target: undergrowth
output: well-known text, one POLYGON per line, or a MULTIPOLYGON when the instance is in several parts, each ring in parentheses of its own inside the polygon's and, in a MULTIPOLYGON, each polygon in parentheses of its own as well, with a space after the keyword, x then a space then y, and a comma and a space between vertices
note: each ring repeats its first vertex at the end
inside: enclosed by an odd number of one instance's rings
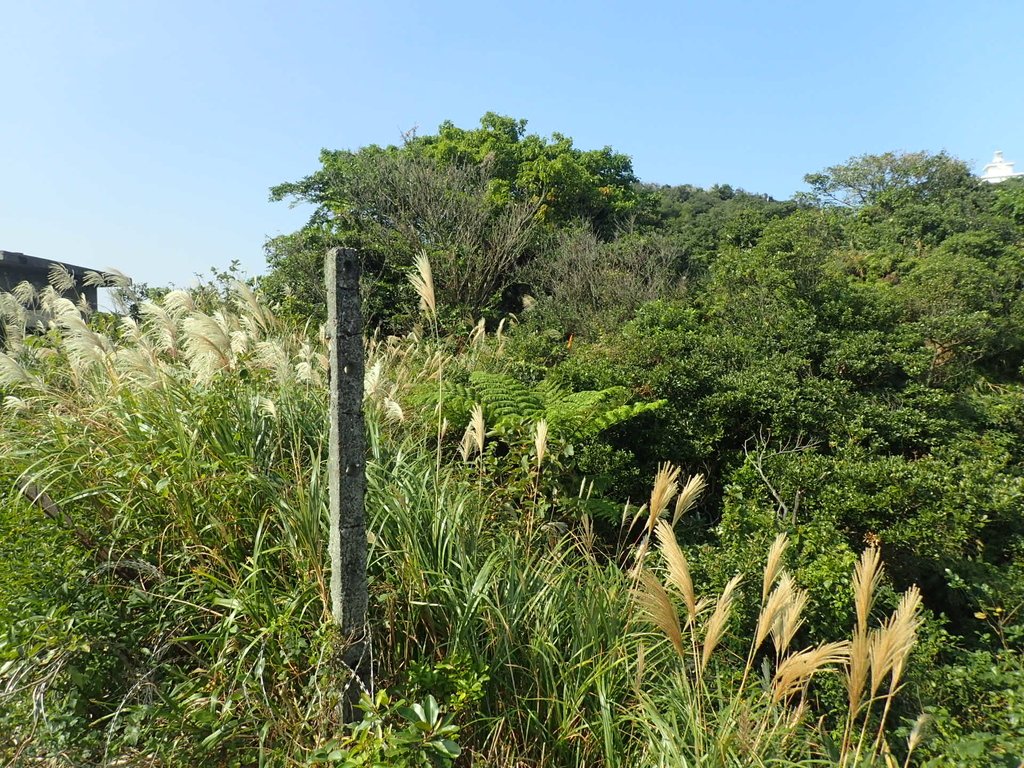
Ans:
POLYGON ((25 334, 19 300, 4 299, 7 351, 0 355, 0 481, 7 563, 1 572, 0 757, 18 765, 375 765, 611 766, 887 765, 911 759, 922 729, 916 726, 907 742, 893 738, 893 705, 919 620, 917 592, 910 589, 889 619, 872 609, 882 572, 876 549, 865 552, 851 581, 850 637, 842 641, 806 637, 800 616, 808 598, 784 567, 785 537, 772 548, 758 588, 751 573, 716 587, 695 584, 673 528, 701 495, 701 477, 682 484, 678 468, 663 467, 645 506, 624 508, 611 536, 596 531, 586 481, 574 495, 565 490, 573 459, 562 426, 589 429, 568 406, 600 406, 608 425, 646 410, 597 393, 573 399, 549 386, 550 402, 518 417, 470 400, 486 390, 476 370, 501 371, 502 338, 478 327, 467 339, 411 336, 369 340, 367 349, 368 489, 373 677, 364 693, 365 718, 352 728, 337 716, 345 675, 330 620, 326 570, 326 361, 322 337, 285 326, 243 285, 224 304, 200 305, 190 293, 174 292, 106 330, 52 290, 36 298, 51 321, 42 335, 25 334), (446 419, 444 379, 467 382, 453 407, 469 419, 466 429, 446 419), (818 679, 844 680, 845 700, 818 696, 818 679), (735 607, 746 601, 757 612, 753 622, 735 607))

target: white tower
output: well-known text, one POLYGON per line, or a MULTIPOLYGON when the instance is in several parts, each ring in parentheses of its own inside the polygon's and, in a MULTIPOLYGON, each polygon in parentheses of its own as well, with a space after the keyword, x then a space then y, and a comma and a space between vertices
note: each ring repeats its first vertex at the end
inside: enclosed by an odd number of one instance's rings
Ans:
POLYGON ((1014 163, 1006 161, 1003 157, 1002 151, 997 150, 994 154, 993 160, 985 166, 982 174, 980 178, 984 181, 991 183, 998 183, 1014 177, 1024 176, 1024 173, 1014 173, 1014 163))

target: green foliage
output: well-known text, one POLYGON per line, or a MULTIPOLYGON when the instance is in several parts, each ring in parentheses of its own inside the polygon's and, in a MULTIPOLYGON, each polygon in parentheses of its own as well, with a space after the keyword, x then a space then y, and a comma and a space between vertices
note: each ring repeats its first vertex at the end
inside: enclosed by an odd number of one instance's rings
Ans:
MULTIPOLYGON (((638 430, 627 423, 607 435, 612 449, 631 449, 647 474, 665 457, 708 473, 713 493, 688 534, 708 547, 700 562, 720 584, 731 569, 747 566, 753 553, 781 527, 799 543, 799 572, 817 599, 818 612, 809 619, 820 633, 835 625, 846 605, 829 597, 855 551, 869 541, 881 542, 899 584, 919 583, 933 608, 946 614, 951 628, 965 638, 973 637, 977 621, 943 576, 946 568, 976 573, 975 562, 1001 572, 1016 555, 1020 535, 1021 451, 1015 438, 1020 395, 1019 249, 1011 226, 992 205, 991 190, 982 189, 950 158, 892 156, 833 170, 819 182, 820 194, 848 195, 855 212, 800 210, 766 224, 753 245, 719 248, 698 285, 678 300, 644 305, 629 322, 560 351, 536 337, 518 348, 546 359, 559 378, 580 389, 626 386, 634 395, 668 401, 638 430), (931 235, 893 259, 883 251, 851 249, 850 240, 904 249, 886 228, 895 220, 924 215, 939 217, 931 235), (882 206, 891 212, 884 225, 872 218, 882 206), (955 198, 970 208, 969 216, 951 203, 955 198)), ((634 473, 624 474, 610 486, 636 496, 634 473)))
POLYGON ((854 211, 849 234, 858 247, 896 247, 917 249, 938 244, 950 235, 976 228, 982 221, 985 209, 992 205, 992 187, 975 178, 966 164, 944 153, 888 153, 877 155, 864 155, 805 177, 812 190, 813 199, 820 205, 840 205, 854 211))
POLYGON ((271 271, 262 285, 287 310, 316 310, 311 316, 323 317, 322 257, 327 246, 342 245, 358 248, 363 262, 365 313, 372 324, 381 324, 387 330, 408 327, 415 306, 405 276, 420 253, 426 253, 431 260, 439 303, 458 318, 462 313, 474 320, 481 313, 494 307, 535 241, 535 201, 516 201, 498 207, 489 199, 488 170, 481 166, 443 165, 409 151, 392 147, 386 150, 372 147, 357 153, 324 151, 318 179, 275 188, 275 197, 290 196, 320 205, 309 224, 301 231, 269 241, 266 249, 271 271))
POLYGON ((470 375, 468 385, 460 386, 453 384, 445 394, 446 407, 463 422, 468 420, 471 406, 480 402, 491 434, 503 438, 511 434, 521 433, 527 425, 544 419, 550 427, 549 435, 558 435, 559 439, 568 442, 587 439, 618 424, 662 407, 665 401, 645 402, 628 404, 624 402, 628 392, 621 387, 587 391, 572 391, 554 381, 546 379, 533 386, 526 385, 507 375, 474 370, 470 375))
POLYGON ((449 121, 442 123, 436 135, 412 137, 406 146, 411 150, 447 164, 488 164, 492 167, 491 200, 500 205, 526 197, 541 201, 537 214, 543 222, 563 224, 584 220, 605 238, 612 237, 617 225, 627 220, 648 215, 651 199, 637 189, 630 158, 607 147, 586 151, 575 148, 572 139, 557 132, 549 139, 525 132, 527 122, 489 112, 483 116, 477 129, 461 129, 449 121))
POLYGON ((996 200, 995 209, 1001 214, 1008 217, 1018 226, 1024 226, 1024 183, 1018 178, 1006 180, 1006 181, 998 185, 995 191, 996 200))
POLYGON ((5 348, 0 365, 0 757, 13 764, 544 766, 902 764, 918 713, 933 717, 910 765, 1016 765, 1022 753, 1024 414, 1024 258, 1019 184, 979 185, 958 160, 925 153, 860 157, 810 178, 815 200, 782 203, 728 188, 638 188, 627 158, 608 150, 581 152, 567 138, 527 136, 524 122, 488 114, 478 129, 442 128, 394 147, 323 153, 323 169, 274 193, 317 206, 309 227, 267 245, 273 271, 259 282, 292 325, 228 273, 196 291, 133 296, 131 318, 85 317, 51 290, 36 297, 50 328, 26 337, 18 300, 0 296, 5 348), (366 309, 384 331, 367 344, 368 498, 374 686, 358 725, 341 725, 336 704, 348 678, 326 604, 323 461, 326 359, 316 327, 323 249, 338 243, 359 247, 367 267, 366 309), (928 610, 899 685, 851 705, 841 662, 790 695, 771 700, 784 651, 748 647, 764 602, 756 599, 765 552, 780 531, 790 538, 783 566, 806 597, 793 648, 849 638, 854 597, 849 572, 865 547, 879 546, 888 569, 867 614, 873 633, 907 588, 920 588, 928 610), (706 476, 707 492, 676 526, 697 597, 689 623, 685 580, 654 552, 658 513, 647 481, 665 460, 706 476), (408 270, 422 252, 433 266, 437 307, 430 334, 388 335, 417 321, 408 270), (711 615, 737 573, 748 578, 731 596, 720 643, 703 659, 711 615), (499 315, 529 293, 530 313, 492 333, 499 315), (47 494, 34 504, 20 491, 27 479, 47 494), (647 496, 648 525, 628 524, 647 496), (469 339, 453 331, 484 315, 469 339))
POLYGON ((558 331, 563 339, 579 336, 591 338, 628 320, 639 307, 650 300, 683 294, 687 278, 681 270, 679 247, 674 238, 656 232, 638 231, 622 234, 611 242, 604 242, 591 229, 573 228, 560 231, 553 237, 545 256, 534 261, 521 277, 533 293, 527 323, 532 329, 558 331))
POLYGON ((988 768, 1016 768, 1024 751, 1024 664, 1018 652, 1001 651, 993 655, 982 650, 960 655, 930 676, 931 695, 943 704, 925 708, 932 719, 928 726, 929 738, 925 741, 921 765, 927 768, 972 768, 979 765, 988 768))
POLYGON ((299 181, 274 186, 271 198, 316 206, 304 230, 270 240, 266 248, 271 271, 263 283, 264 290, 286 310, 304 317, 322 317, 322 278, 317 260, 327 246, 342 245, 359 249, 363 260, 368 318, 388 331, 408 327, 412 305, 402 277, 420 251, 426 251, 434 268, 439 301, 457 320, 491 314, 514 299, 518 272, 538 256, 541 232, 583 221, 603 238, 611 238, 621 223, 643 219, 651 208, 651 198, 637 188, 629 158, 608 148, 590 151, 577 150, 569 138, 557 133, 550 140, 525 132, 525 121, 487 113, 478 129, 466 130, 444 122, 436 135, 406 137, 404 145, 321 152, 321 169, 299 181))
POLYGON ((393 702, 383 690, 372 699, 363 695, 360 706, 364 713, 363 719, 344 737, 332 740, 314 752, 306 764, 336 766, 342 768, 443 768, 450 765, 461 754, 456 740, 459 728, 451 722, 451 718, 442 714, 437 702, 431 695, 420 702, 409 704, 401 700, 393 702))
POLYGON ((481 407, 486 431, 486 456, 481 457, 511 503, 516 504, 532 491, 535 508, 543 483, 544 497, 574 517, 587 513, 617 522, 621 514, 621 504, 603 499, 611 480, 610 469, 632 464, 632 455, 624 451, 611 451, 598 437, 606 431, 664 407, 665 401, 627 403, 627 389, 620 387, 593 390, 573 391, 549 378, 529 386, 509 375, 475 370, 465 384, 449 383, 445 389, 443 402, 447 417, 453 424, 470 423, 466 430, 472 430, 471 413, 474 406, 481 407), (580 485, 590 488, 584 495, 580 485))
POLYGON ((659 228, 668 232, 679 253, 677 267, 697 276, 705 271, 721 249, 728 247, 748 248, 756 244, 767 225, 774 220, 784 218, 796 210, 798 205, 789 201, 777 201, 765 195, 758 195, 734 189, 728 185, 718 185, 705 190, 690 185, 670 186, 651 186, 647 188, 658 200, 659 228))

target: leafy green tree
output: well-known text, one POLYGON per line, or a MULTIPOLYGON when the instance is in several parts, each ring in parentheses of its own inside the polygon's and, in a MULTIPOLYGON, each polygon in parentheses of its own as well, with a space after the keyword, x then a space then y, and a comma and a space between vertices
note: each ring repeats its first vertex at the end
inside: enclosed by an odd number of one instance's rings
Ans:
POLYGON ((995 191, 996 201, 995 208, 1001 214, 1009 218, 1018 226, 1024 226, 1024 178, 1013 178, 999 184, 995 191))
POLYGON ((337 243, 358 248, 364 257, 370 320, 395 328, 407 324, 412 302, 402 277, 421 250, 431 258, 439 304, 459 316, 477 317, 500 308, 516 281, 519 270, 539 256, 542 232, 582 220, 603 238, 611 237, 619 225, 644 219, 651 207, 650 197, 637 187, 629 157, 608 149, 579 151, 568 137, 556 133, 550 140, 525 132, 525 121, 487 113, 478 129, 463 130, 446 121, 435 136, 407 136, 404 145, 321 152, 321 169, 299 181, 275 186, 271 199, 314 204, 315 210, 302 231, 274 239, 267 244, 267 258, 271 271, 263 285, 274 300, 295 311, 320 316, 321 288, 315 269, 316 252, 337 243))
POLYGON ((435 135, 412 138, 406 146, 410 151, 430 157, 445 164, 489 164, 491 169, 491 193, 495 203, 504 204, 511 200, 527 198, 539 203, 537 214, 542 221, 554 224, 566 224, 581 220, 586 222, 603 238, 611 238, 618 226, 632 218, 648 219, 652 211, 653 199, 638 187, 630 158, 608 147, 585 151, 575 147, 571 138, 557 132, 549 139, 526 132, 527 121, 489 112, 483 116, 477 129, 463 129, 446 120, 435 135))
POLYGON ((658 228, 673 236, 679 256, 679 268, 693 275, 702 273, 713 260, 721 248, 731 246, 746 248, 754 246, 767 225, 777 219, 784 218, 795 211, 799 205, 792 201, 777 201, 768 196, 753 194, 724 185, 717 185, 705 190, 691 185, 665 186, 648 185, 648 189, 658 202, 658 228))
POLYGON ((888 152, 880 155, 865 155, 852 158, 847 162, 804 177, 811 188, 810 199, 822 207, 837 206, 851 211, 849 237, 857 247, 897 247, 917 251, 939 243, 951 234, 966 231, 979 225, 985 211, 990 207, 993 193, 990 187, 977 179, 965 163, 943 152, 932 154, 927 152, 899 153, 888 152))

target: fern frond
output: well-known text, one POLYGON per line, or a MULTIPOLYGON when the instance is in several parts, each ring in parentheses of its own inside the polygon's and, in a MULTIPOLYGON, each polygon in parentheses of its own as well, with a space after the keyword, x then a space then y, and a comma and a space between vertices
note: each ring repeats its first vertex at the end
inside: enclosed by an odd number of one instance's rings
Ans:
POLYGON ((651 402, 646 402, 622 405, 607 411, 594 419, 587 434, 593 435, 645 413, 660 409, 668 403, 665 399, 651 402))
POLYGON ((477 395, 477 401, 481 403, 487 416, 488 423, 494 423, 496 430, 528 420, 534 421, 544 416, 543 401, 536 392, 510 376, 477 371, 471 374, 471 384, 477 395))

